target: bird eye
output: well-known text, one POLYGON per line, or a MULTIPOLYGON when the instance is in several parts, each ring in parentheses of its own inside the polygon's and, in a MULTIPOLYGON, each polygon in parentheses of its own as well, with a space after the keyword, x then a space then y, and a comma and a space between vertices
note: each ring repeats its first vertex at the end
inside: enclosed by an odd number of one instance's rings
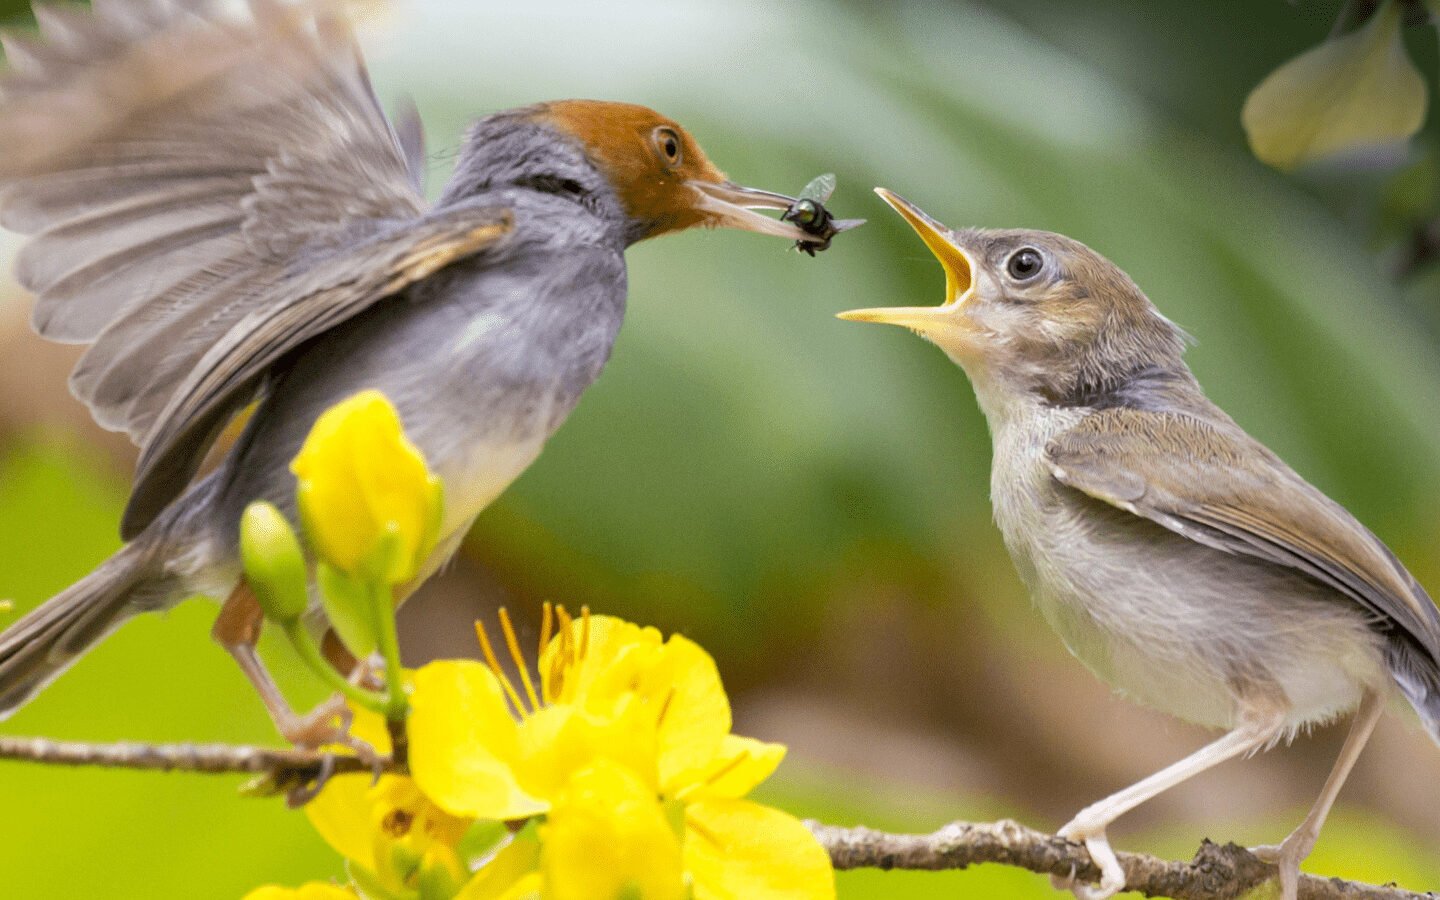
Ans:
POLYGON ((673 129, 666 127, 660 127, 655 130, 653 139, 657 150, 668 165, 678 165, 681 161, 682 151, 679 137, 673 129))
POLYGON ((1044 259, 1038 250, 1030 247, 1024 247, 1013 253, 1007 261, 1007 271, 1011 278, 1018 281, 1023 281, 1031 279, 1040 273, 1044 266, 1044 259))

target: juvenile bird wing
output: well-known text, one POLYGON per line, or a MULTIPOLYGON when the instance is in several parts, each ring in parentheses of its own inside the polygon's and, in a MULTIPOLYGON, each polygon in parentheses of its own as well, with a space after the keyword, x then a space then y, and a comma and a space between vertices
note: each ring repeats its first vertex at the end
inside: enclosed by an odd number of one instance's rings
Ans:
POLYGON ((1423 589, 1378 538, 1232 422, 1213 423, 1185 414, 1117 408, 1097 412, 1052 440, 1045 449, 1055 478, 1061 483, 1222 552, 1253 557, 1300 571, 1337 591, 1369 612, 1383 630, 1405 637, 1432 660, 1431 668, 1440 663, 1440 613, 1423 589))
MULTIPOLYGON (((141 473, 127 535, 175 493, 176 473, 155 476, 157 464, 176 462, 175 441, 211 433, 214 421, 188 422, 201 412, 223 419, 253 396, 259 369, 279 357, 258 352, 256 341, 276 338, 281 328, 303 326, 307 336, 365 307, 377 289, 424 268, 410 252, 429 245, 446 258, 473 242, 469 228, 495 225, 493 209, 471 223, 449 221, 452 233, 415 236, 416 245, 348 259, 334 251, 422 216, 420 130, 408 114, 398 134, 381 110, 338 2, 318 0, 96 0, 90 8, 37 5, 38 36, 2 35, 9 67, 0 84, 0 225, 32 236, 17 258, 17 276, 37 297, 33 320, 39 333, 56 341, 91 344, 71 375, 71 388, 104 427, 124 431, 145 450, 141 473)), ((193 475, 192 461, 182 460, 180 487, 193 475)))

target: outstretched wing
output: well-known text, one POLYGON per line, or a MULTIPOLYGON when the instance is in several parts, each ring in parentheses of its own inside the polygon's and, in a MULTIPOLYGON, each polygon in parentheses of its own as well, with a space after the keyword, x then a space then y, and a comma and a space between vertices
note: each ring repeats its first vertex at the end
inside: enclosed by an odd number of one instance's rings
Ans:
POLYGON ((0 225, 34 236, 21 250, 16 267, 20 282, 37 294, 33 323, 41 334, 57 341, 92 344, 72 374, 71 386, 101 424, 149 445, 160 415, 206 353, 261 304, 276 302, 276 288, 304 249, 338 243, 378 221, 415 218, 425 206, 405 150, 375 99, 346 21, 330 2, 267 0, 97 0, 91 8, 36 5, 39 35, 2 37, 10 67, 0 86, 0 225))
POLYGON ((36 6, 39 35, 2 37, 10 67, 0 87, 0 225, 32 236, 16 260, 19 280, 37 294, 33 323, 41 334, 57 341, 90 344, 71 376, 71 388, 104 427, 125 431, 143 449, 136 485, 121 529, 127 538, 137 533, 187 485, 224 422, 256 395, 269 368, 298 345, 456 259, 481 251, 509 229, 509 212, 488 207, 456 207, 428 216, 422 194, 423 143, 417 117, 408 110, 394 129, 377 102, 338 0, 95 0, 91 8, 36 6))
POLYGON ((1311 486, 1272 453, 1231 423, 1213 424, 1185 414, 1118 408, 1097 412, 1047 444, 1046 452, 1057 481, 1119 508, 1154 521, 1177 534, 1226 553, 1249 556, 1300 571, 1360 605, 1393 637, 1403 637, 1440 666, 1440 615, 1431 599, 1388 549, 1343 508, 1311 486))

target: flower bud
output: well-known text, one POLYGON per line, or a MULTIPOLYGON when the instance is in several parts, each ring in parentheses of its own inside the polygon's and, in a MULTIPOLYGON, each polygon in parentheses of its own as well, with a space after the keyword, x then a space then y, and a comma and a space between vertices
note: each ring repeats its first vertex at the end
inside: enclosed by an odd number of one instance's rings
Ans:
POLYGON ((272 503, 257 501, 249 505, 243 513, 240 525, 240 548, 246 578, 266 616, 277 622, 292 622, 303 614, 308 604, 307 576, 305 559, 295 533, 282 513, 272 503))
POLYGON ((412 579, 436 546, 442 510, 441 486, 417 448, 405 437, 399 415, 383 393, 369 389, 344 400, 320 416, 290 468, 298 478, 297 499, 306 534, 319 556, 337 570, 394 585, 412 579))

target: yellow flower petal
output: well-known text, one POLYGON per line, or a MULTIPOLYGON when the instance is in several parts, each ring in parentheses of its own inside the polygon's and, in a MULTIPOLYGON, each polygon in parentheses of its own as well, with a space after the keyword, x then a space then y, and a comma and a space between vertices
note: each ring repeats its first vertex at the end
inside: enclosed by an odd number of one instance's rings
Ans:
POLYGON ((569 635, 552 640, 540 659, 541 676, 550 676, 546 690, 562 702, 576 705, 594 719, 619 717, 622 704, 627 715, 639 715, 631 706, 636 703, 652 712, 660 786, 669 795, 712 770, 711 765, 731 724, 731 711, 714 659, 694 642, 677 634, 664 641, 656 629, 644 628, 613 617, 595 616, 573 622, 569 635), (566 653, 578 659, 574 665, 565 665, 566 653))
POLYGON ((565 790, 574 773, 599 759, 611 760, 626 767, 647 784, 652 794, 656 792, 656 765, 653 715, 640 703, 631 702, 618 705, 609 716, 593 716, 572 705, 552 705, 527 718, 519 727, 517 756, 514 770, 522 788, 532 795, 550 800, 565 790))
MULTIPOLYGON (((652 628, 644 628, 615 617, 596 615, 574 620, 567 632, 558 635, 542 650, 538 665, 548 696, 563 702, 573 702, 577 696, 588 693, 595 680, 613 672, 624 655, 636 653, 636 648, 658 650, 663 642, 660 632, 652 628)), ((634 667, 634 659, 626 664, 634 667)))
POLYGON ((686 806, 685 869, 693 878, 694 900, 833 900, 835 896, 834 876, 828 854, 799 820, 785 813, 747 801, 718 799, 697 802, 686 806))
POLYGON ((262 886, 251 891, 245 895, 244 900, 356 900, 357 895, 353 889, 322 882, 311 882, 296 888, 288 888, 272 885, 262 886))
POLYGON ((369 791, 372 777, 364 774, 348 774, 332 778, 315 798, 304 807, 306 815, 317 832, 338 854, 373 872, 375 866, 373 837, 371 831, 369 791))
POLYGON ((291 467, 298 480, 297 500, 307 536, 321 557, 339 570, 355 573, 374 561, 383 534, 394 533, 399 549, 384 576, 391 584, 409 580, 433 548, 440 514, 438 482, 429 471, 422 454, 406 437, 398 414, 383 393, 367 389, 330 408, 318 418, 291 467))
POLYGON ((521 833, 485 863, 464 886, 454 900, 539 900, 542 884, 539 870, 540 844, 531 830, 521 833))
MULTIPOLYGON (((389 755, 392 751, 389 728, 384 717, 376 712, 347 702, 352 717, 349 731, 352 736, 366 743, 381 755, 389 755)), ((344 747, 334 748, 343 751, 344 747)))
POLYGON ((685 800, 697 800, 705 798, 741 799, 771 775, 787 753, 784 745, 759 741, 751 738, 734 735, 726 735, 717 754, 710 761, 706 770, 691 774, 689 782, 678 786, 672 795, 685 800))
POLYGON ((1316 47, 1278 68, 1249 95, 1242 112, 1242 122, 1256 157, 1276 168, 1289 171, 1305 163, 1406 140, 1418 130, 1424 119, 1428 96, 1424 81, 1406 52, 1402 34, 1402 9, 1398 3, 1386 2, 1360 29, 1316 47))
POLYGON ((340 775, 330 780, 318 796, 304 807, 307 816, 321 837, 338 853, 385 884, 402 886, 430 847, 435 843, 454 848, 470 825, 470 820, 450 815, 430 801, 408 776, 386 775, 375 781, 366 773, 340 775))
POLYGON ((662 713, 658 728, 659 768, 662 790, 675 786, 684 778, 706 768, 714 759, 731 727, 731 710, 714 660, 705 650, 686 638, 674 634, 665 645, 664 666, 655 673, 657 685, 651 690, 661 695, 662 713))
POLYGON ((411 741, 410 766, 415 781, 430 798, 453 814, 480 818, 519 819, 543 812, 549 805, 522 790, 512 771, 517 755, 517 727, 497 680, 487 667, 472 661, 441 661, 428 664, 415 673, 408 728, 411 741))
POLYGON ((686 897, 680 839, 671 827, 653 790, 622 765, 603 759, 575 773, 541 828, 541 860, 546 900, 682 900, 686 897))

